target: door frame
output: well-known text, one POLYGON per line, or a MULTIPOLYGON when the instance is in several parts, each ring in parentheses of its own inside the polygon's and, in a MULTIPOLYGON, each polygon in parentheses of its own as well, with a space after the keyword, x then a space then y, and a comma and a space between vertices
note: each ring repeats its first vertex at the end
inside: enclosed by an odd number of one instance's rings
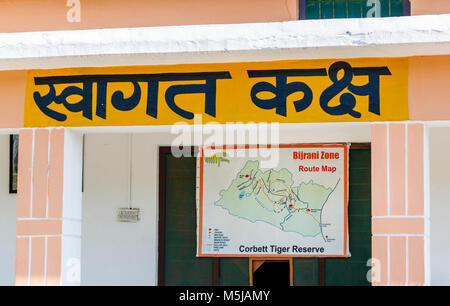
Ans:
MULTIPOLYGON (((164 258, 165 254, 164 250, 165 242, 165 190, 166 168, 165 155, 171 152, 171 146, 160 146, 159 151, 158 172, 159 176, 158 195, 158 267, 158 280, 157 282, 158 286, 164 286, 164 258)), ((215 257, 213 260, 213 286, 217 286, 219 282, 219 261, 220 257, 215 257)), ((324 258, 319 258, 319 286, 325 286, 325 263, 324 258)), ((371 149, 371 143, 351 143, 349 150, 362 149, 371 149)), ((191 146, 189 149, 192 157, 198 152, 198 147, 191 146)), ((292 270, 292 261, 294 257, 292 257, 283 259, 290 261, 291 269, 292 270)), ((250 265, 253 257, 249 257, 249 272, 251 271, 252 265, 250 265)), ((250 281, 249 285, 252 286, 252 272, 249 276, 250 281)), ((293 271, 292 271, 291 278, 293 279, 293 271)), ((292 279, 291 284, 294 284, 292 279)))

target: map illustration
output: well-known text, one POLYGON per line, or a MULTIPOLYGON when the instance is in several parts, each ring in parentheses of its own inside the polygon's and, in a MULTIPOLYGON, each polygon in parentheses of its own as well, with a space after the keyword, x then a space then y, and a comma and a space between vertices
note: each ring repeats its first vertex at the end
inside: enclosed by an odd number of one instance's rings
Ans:
POLYGON ((327 187, 316 183, 311 179, 307 182, 294 182, 292 173, 284 167, 278 171, 271 169, 264 171, 260 169, 259 160, 248 160, 245 165, 238 173, 226 189, 220 191, 220 198, 213 204, 226 210, 230 215, 241 218, 251 222, 265 222, 287 232, 293 232, 306 237, 315 237, 321 234, 325 241, 322 231, 322 211, 330 196, 337 188, 340 178, 334 186, 327 187))

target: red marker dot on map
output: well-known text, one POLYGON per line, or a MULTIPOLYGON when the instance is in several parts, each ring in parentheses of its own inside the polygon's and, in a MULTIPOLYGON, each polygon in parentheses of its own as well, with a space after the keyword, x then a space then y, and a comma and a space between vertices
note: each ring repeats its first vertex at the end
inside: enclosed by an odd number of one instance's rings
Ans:
POLYGON ((249 175, 245 175, 245 177, 249 177, 249 175))
POLYGON ((324 236, 327 238, 328 238, 328 236, 324 236))
POLYGON ((311 209, 307 209, 308 213, 310 210, 311 209))

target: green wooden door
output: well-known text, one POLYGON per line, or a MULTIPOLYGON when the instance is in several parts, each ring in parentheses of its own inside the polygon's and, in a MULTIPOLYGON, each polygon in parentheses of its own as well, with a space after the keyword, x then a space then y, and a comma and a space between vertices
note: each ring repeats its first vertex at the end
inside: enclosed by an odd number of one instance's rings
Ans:
POLYGON ((349 168, 349 200, 348 213, 350 258, 332 258, 324 259, 323 267, 324 271, 320 272, 320 259, 308 259, 294 258, 293 263, 294 285, 320 285, 321 273, 323 276, 323 283, 327 286, 346 285, 363 286, 370 285, 366 276, 369 269, 367 262, 371 257, 371 153, 370 149, 360 149, 362 150, 350 149, 349 168))
POLYGON ((219 258, 219 280, 218 285, 225 286, 249 286, 249 262, 248 258, 219 258))
MULTIPOLYGON (((249 284, 249 258, 218 258, 218 264, 214 265, 214 258, 196 258, 196 159, 192 157, 175 158, 168 152, 164 157, 164 193, 164 256, 163 267, 164 273, 164 285, 214 285, 214 275, 216 275, 218 285, 237 286, 249 284)), ((349 242, 351 257, 343 259, 325 259, 323 264, 324 272, 320 271, 320 260, 313 258, 293 258, 293 271, 294 285, 320 285, 320 274, 324 275, 323 281, 325 285, 370 285, 365 276, 370 268, 366 266, 367 261, 371 256, 371 162, 369 149, 357 150, 351 149, 350 154, 349 181, 349 230, 350 238, 349 242)))
POLYGON ((349 185, 349 202, 348 211, 349 233, 349 245, 351 254, 351 258, 337 259, 325 259, 325 285, 371 285, 367 278, 367 272, 371 268, 367 267, 367 262, 371 257, 371 158, 371 154, 370 150, 350 150, 349 185))

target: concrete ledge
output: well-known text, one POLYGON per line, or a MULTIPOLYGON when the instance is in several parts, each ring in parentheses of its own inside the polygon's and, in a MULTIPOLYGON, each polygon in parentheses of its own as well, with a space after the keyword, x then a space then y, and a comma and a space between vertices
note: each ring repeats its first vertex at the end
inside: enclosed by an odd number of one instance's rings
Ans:
POLYGON ((399 57, 450 54, 450 14, 387 18, 316 20, 242 24, 181 26, 137 28, 103 29, 92 30, 9 33, 0 33, 0 70, 98 66, 144 65, 217 62, 260 61, 291 59, 343 58, 374 57, 399 57))

